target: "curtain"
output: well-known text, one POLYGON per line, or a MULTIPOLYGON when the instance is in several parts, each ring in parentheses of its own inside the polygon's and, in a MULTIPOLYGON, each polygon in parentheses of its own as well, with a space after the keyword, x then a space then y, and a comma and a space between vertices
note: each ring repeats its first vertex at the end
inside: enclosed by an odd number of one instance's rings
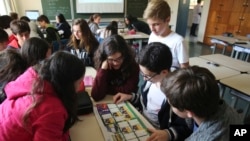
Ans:
POLYGON ((18 12, 17 9, 16 3, 15 0, 4 0, 9 2, 9 5, 11 9, 9 10, 12 10, 8 12, 18 12))

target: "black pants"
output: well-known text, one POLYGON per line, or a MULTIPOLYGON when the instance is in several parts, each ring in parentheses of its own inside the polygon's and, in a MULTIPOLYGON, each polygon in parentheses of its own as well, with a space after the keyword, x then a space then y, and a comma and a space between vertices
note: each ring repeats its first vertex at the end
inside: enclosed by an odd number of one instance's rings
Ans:
POLYGON ((193 23, 191 27, 190 34, 190 35, 195 36, 196 36, 196 32, 195 34, 196 30, 196 29, 198 25, 198 24, 193 23))

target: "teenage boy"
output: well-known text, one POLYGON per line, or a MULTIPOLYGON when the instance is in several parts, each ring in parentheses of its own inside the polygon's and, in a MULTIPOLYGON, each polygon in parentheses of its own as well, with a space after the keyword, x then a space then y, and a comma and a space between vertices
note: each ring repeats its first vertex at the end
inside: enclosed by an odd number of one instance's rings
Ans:
POLYGON ((160 140, 164 139, 164 141, 177 140, 183 140, 191 134, 192 130, 187 125, 184 119, 178 117, 178 116, 171 112, 170 107, 167 101, 165 94, 160 90, 161 81, 167 76, 170 71, 170 69, 172 62, 172 56, 169 47, 164 44, 158 42, 154 42, 149 44, 142 49, 139 55, 139 64, 140 70, 145 82, 140 89, 140 93, 137 94, 133 93, 131 95, 125 94, 120 93, 114 96, 113 99, 114 103, 119 103, 128 100, 136 107, 139 109, 149 122, 158 129, 148 129, 152 134, 148 140, 160 140))
POLYGON ((28 39, 29 39, 30 35, 30 28, 27 22, 19 20, 13 20, 10 24, 10 28, 13 34, 9 39, 10 39, 10 43, 7 45, 7 49, 8 48, 20 49, 24 42, 25 41, 28 39))
POLYGON ((176 71, 164 78, 161 87, 162 91, 165 93, 174 113, 183 118, 192 118, 199 127, 193 134, 188 137, 185 141, 229 141, 229 126, 232 124, 242 124, 242 120, 238 113, 226 104, 224 100, 220 99, 219 90, 215 77, 208 69, 196 66, 193 67, 182 69, 176 71))
POLYGON ((144 12, 143 17, 143 18, 147 20, 147 22, 152 32, 151 32, 148 43, 155 42, 160 42, 167 45, 171 49, 173 60, 171 70, 174 70, 180 68, 184 68, 189 66, 189 58, 188 51, 187 47, 184 46, 183 41, 183 37, 172 31, 171 30, 169 26, 170 19, 170 15, 171 13, 170 8, 168 4, 165 0, 151 0, 148 4, 144 12))
POLYGON ((43 15, 40 15, 37 19, 38 22, 40 26, 41 30, 41 31, 43 34, 43 38, 50 44, 52 44, 53 41, 59 41, 60 39, 59 33, 58 32, 56 28, 51 24, 50 23, 50 22, 47 16, 43 15))

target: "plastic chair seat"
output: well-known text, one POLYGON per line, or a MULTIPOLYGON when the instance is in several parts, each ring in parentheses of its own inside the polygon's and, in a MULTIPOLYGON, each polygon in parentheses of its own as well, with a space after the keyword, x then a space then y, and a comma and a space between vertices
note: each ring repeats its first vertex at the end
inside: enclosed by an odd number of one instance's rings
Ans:
POLYGON ((240 53, 243 53, 244 52, 244 48, 242 47, 237 46, 233 46, 233 51, 232 49, 231 57, 237 59, 239 58, 240 53))
POLYGON ((248 61, 250 54, 250 48, 245 48, 244 51, 245 55, 246 53, 245 61, 248 61))
POLYGON ((228 45, 228 44, 222 41, 215 39, 211 39, 210 42, 214 45, 211 46, 212 50, 212 54, 214 54, 216 50, 217 46, 218 45, 222 45, 223 47, 222 55, 223 54, 225 54, 226 49, 228 45))

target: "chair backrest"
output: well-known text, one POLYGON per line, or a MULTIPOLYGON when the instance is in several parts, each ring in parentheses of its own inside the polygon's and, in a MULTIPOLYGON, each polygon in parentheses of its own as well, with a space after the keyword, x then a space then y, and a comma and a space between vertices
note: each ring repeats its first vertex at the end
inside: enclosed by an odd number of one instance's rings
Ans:
POLYGON ((248 61, 249 60, 250 52, 250 48, 246 48, 244 49, 245 57, 245 61, 248 61))
POLYGON ((211 43, 215 44, 219 44, 225 46, 229 45, 228 44, 222 41, 215 39, 211 39, 211 41, 210 39, 211 43))
POLYGON ((52 43, 52 53, 56 52, 56 51, 65 49, 66 45, 67 46, 69 39, 60 39, 62 40, 54 41, 52 43))
POLYGON ((237 45, 233 46, 233 51, 232 49, 231 57, 237 59, 240 57, 241 60, 243 58, 239 55, 242 54, 244 52, 244 48, 239 46, 235 46, 237 45))

